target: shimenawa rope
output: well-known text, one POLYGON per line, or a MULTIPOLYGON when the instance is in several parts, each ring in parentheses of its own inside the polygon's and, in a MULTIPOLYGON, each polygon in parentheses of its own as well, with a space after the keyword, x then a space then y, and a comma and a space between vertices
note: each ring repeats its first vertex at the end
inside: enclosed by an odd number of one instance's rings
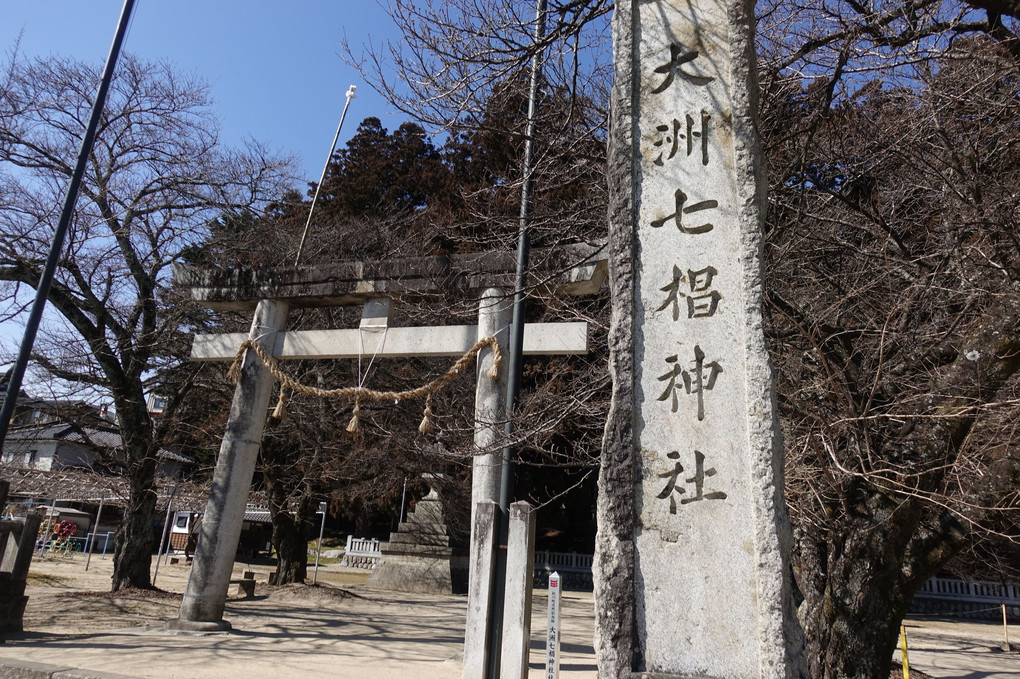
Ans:
POLYGON ((285 417, 286 389, 321 398, 355 398, 351 422, 346 428, 348 432, 355 433, 360 432, 359 419, 361 399, 381 401, 386 400, 402 401, 427 396, 423 419, 419 427, 422 434, 433 431, 431 401, 431 396, 475 360, 479 351, 488 345, 493 353, 493 363, 487 373, 488 377, 495 380, 499 378, 502 356, 499 344, 495 337, 490 336, 479 340, 441 377, 415 389, 400 391, 379 391, 358 386, 332 389, 323 389, 299 383, 281 369, 278 361, 259 344, 249 339, 240 345, 227 375, 235 384, 240 381, 245 351, 250 348, 281 385, 281 395, 272 416, 278 418, 285 417))

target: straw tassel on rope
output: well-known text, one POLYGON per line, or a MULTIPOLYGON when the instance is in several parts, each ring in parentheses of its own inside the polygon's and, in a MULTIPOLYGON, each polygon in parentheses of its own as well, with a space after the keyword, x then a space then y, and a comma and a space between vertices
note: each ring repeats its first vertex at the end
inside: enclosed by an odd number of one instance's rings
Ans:
POLYGON ((283 420, 287 418, 286 403, 288 399, 286 386, 281 385, 277 403, 271 415, 275 419, 283 420))
POLYGON ((423 415, 423 419, 418 428, 422 434, 431 434, 434 430, 434 426, 431 418, 433 414, 431 407, 432 394, 430 392, 426 398, 426 404, 423 415))
POLYGON ((354 434, 358 434, 360 431, 359 417, 360 411, 360 395, 356 396, 351 419, 346 429, 347 432, 354 434))

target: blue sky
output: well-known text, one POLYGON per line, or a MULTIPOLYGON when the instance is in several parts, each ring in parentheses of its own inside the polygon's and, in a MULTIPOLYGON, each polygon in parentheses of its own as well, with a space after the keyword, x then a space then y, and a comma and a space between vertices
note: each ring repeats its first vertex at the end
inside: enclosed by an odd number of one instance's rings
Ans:
MULTIPOLYGON (((357 96, 352 103, 338 144, 343 145, 363 118, 376 115, 389 130, 398 127, 407 117, 395 112, 340 57, 339 43, 345 32, 352 46, 395 38, 395 31, 385 10, 373 0, 307 0, 291 3, 256 0, 137 0, 124 49, 146 59, 168 60, 183 70, 197 74, 209 83, 224 142, 235 146, 246 137, 256 138, 274 150, 298 157, 300 177, 305 181, 317 181, 333 138, 349 85, 357 85, 357 96)), ((57 55, 79 58, 101 64, 106 59, 122 6, 122 0, 1 0, 0 5, 0 40, 6 61, 20 34, 20 52, 27 57, 57 55)))
MULTIPOLYGON (((341 60, 339 43, 345 32, 352 46, 398 38, 386 11, 373 0, 345 1, 307 0, 289 3, 260 0, 137 0, 124 49, 146 59, 165 60, 208 81, 224 144, 239 145, 247 136, 261 141, 272 150, 298 158, 299 189, 305 190, 308 181, 317 181, 336 130, 348 86, 357 85, 357 97, 352 101, 338 145, 343 145, 363 118, 376 115, 391 131, 407 119, 393 110, 341 60)), ((0 44, 5 52, 0 62, 7 62, 15 45, 24 57, 65 56, 102 64, 106 59, 122 8, 123 0, 0 0, 0 44)), ((27 312, 20 318, 0 324, 0 349, 9 356, 17 352, 27 312)))

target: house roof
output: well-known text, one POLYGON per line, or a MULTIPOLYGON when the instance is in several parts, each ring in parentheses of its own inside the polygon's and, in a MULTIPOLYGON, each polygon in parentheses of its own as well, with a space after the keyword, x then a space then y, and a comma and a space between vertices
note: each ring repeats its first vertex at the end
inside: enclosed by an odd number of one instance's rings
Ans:
POLYGON ((197 464, 197 460, 194 457, 165 448, 161 447, 157 452, 156 456, 160 459, 188 464, 197 464))
MULTIPOLYGON (((51 472, 26 469, 3 469, 1 478, 10 482, 9 497, 38 500, 57 500, 97 503, 103 498, 106 505, 126 506, 129 492, 129 483, 127 477, 116 475, 103 475, 86 470, 66 469, 51 472)), ((209 484, 156 478, 157 511, 165 512, 168 500, 173 496, 172 508, 176 511, 204 512, 209 493, 209 484)), ((268 521, 268 511, 264 510, 266 498, 262 492, 253 492, 250 499, 254 502, 246 508, 245 521, 268 521)))
MULTIPOLYGON (((52 414, 71 413, 98 418, 102 416, 103 409, 83 401, 64 399, 47 399, 30 396, 22 388, 18 394, 16 401, 17 407, 22 410, 33 410, 44 411, 52 414)), ((0 377, 0 404, 4 403, 7 396, 6 392, 9 382, 10 370, 0 377)))
MULTIPOLYGON (((56 499, 61 500, 97 503, 105 497, 105 504, 122 506, 126 504, 130 490, 128 478, 118 475, 105 475, 85 470, 68 468, 55 471, 47 471, 27 469, 3 469, 2 478, 10 482, 9 497, 42 500, 56 499)), ((174 506, 182 510, 190 509, 198 512, 204 508, 208 494, 208 485, 156 478, 157 507, 164 506, 176 487, 174 506)))
MULTIPOLYGON (((116 429, 82 426, 72 423, 46 423, 48 424, 31 425, 9 429, 7 440, 18 441, 44 441, 51 440, 71 442, 90 447, 109 449, 119 449, 122 445, 122 437, 116 429)), ((186 464, 197 464, 197 460, 190 456, 161 447, 156 455, 159 459, 186 464)))
POLYGON ((245 521, 255 522, 270 523, 271 519, 270 511, 266 508, 257 506, 248 505, 245 512, 244 517, 245 521))

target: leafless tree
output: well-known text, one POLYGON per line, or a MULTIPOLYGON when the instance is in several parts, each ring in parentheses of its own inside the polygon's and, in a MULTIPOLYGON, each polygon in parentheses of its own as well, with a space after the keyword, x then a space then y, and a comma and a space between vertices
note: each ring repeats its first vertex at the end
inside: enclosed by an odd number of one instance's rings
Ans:
MULTIPOLYGON (((162 419, 154 425, 146 410, 146 390, 154 390, 165 369, 181 365, 187 333, 205 321, 177 298, 169 282, 169 266, 205 236, 208 223, 223 212, 262 204, 267 197, 278 195, 289 165, 252 144, 240 152, 222 148, 205 85, 163 63, 147 63, 126 55, 119 64, 48 302, 52 313, 34 360, 51 378, 92 388, 113 400, 123 441, 123 465, 131 481, 130 503, 116 542, 113 588, 148 587, 153 523, 155 454, 167 428, 172 426, 179 390, 171 394, 162 419)), ((7 319, 20 310, 20 286, 36 286, 99 76, 93 66, 59 58, 34 61, 13 58, 3 69, 0 93, 0 280, 4 281, 7 319)), ((175 386, 187 386, 187 376, 179 374, 175 386)))
POLYGON ((512 0, 428 0, 424 2, 394 0, 388 9, 402 39, 377 45, 357 45, 345 40, 341 43, 347 58, 393 105, 416 120, 435 128, 458 129, 480 121, 498 87, 527 70, 536 51, 542 51, 547 82, 571 85, 571 91, 583 93, 590 102, 605 105, 610 65, 607 52, 608 20, 613 4, 607 0, 555 0, 549 2, 547 27, 543 38, 535 40, 535 3, 512 0))
MULTIPOLYGON (((997 532, 1006 538, 1015 530, 1017 465, 1012 439, 1020 348, 1017 342, 1016 129, 1017 10, 1014 2, 929 0, 764 2, 757 4, 762 134, 770 170, 767 299, 788 451, 787 492, 796 530, 795 564, 813 671, 817 677, 886 677, 894 633, 914 591, 956 553, 997 532)), ((484 103, 540 49, 550 50, 547 88, 591 98, 591 110, 604 111, 610 49, 605 33, 610 6, 602 1, 553 4, 550 37, 536 44, 531 38, 533 2, 490 0, 449 5, 396 2, 394 19, 404 32, 406 48, 371 49, 361 64, 395 106, 438 127, 466 128, 484 121, 484 103), (594 57, 575 72, 566 36, 577 36, 594 57), (396 79, 382 78, 383 64, 395 64, 396 79)), ((592 139, 604 140, 604 117, 592 115, 592 139)))
POLYGON ((794 568, 804 601, 800 614, 809 640, 814 677, 885 676, 900 624, 915 591, 977 537, 1015 529, 1020 466, 1012 424, 1018 416, 1020 250, 1016 237, 1018 170, 1015 90, 1020 73, 1010 47, 984 37, 956 41, 936 57, 914 64, 910 79, 888 86, 873 81, 831 105, 823 118, 804 126, 814 89, 797 87, 765 103, 772 188, 768 243, 768 299, 787 451, 787 492, 796 530, 794 568), (810 129, 811 142, 791 131, 810 129))

